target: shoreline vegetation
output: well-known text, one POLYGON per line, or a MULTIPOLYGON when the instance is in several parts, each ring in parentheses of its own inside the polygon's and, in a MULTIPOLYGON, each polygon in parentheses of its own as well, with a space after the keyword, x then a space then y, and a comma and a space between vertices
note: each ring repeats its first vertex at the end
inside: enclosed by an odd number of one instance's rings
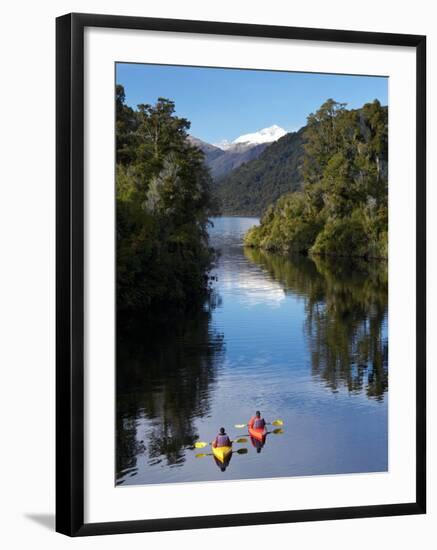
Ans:
MULTIPOLYGON (((139 104, 135 110, 125 104, 124 86, 116 85, 116 184, 117 246, 117 311, 121 314, 145 314, 158 319, 165 312, 166 319, 204 302, 211 289, 210 272, 217 259, 217 253, 209 244, 208 228, 212 217, 218 213, 220 206, 214 202, 212 177, 205 163, 204 153, 189 141, 190 121, 176 116, 174 101, 159 97, 155 105, 139 104)), ((291 165, 293 177, 299 174, 300 181, 293 183, 294 191, 281 194, 278 199, 267 207, 258 225, 250 229, 244 237, 244 246, 282 254, 299 254, 387 260, 388 184, 388 133, 387 128, 388 110, 376 100, 356 110, 347 110, 343 104, 330 99, 314 114, 309 115, 307 126, 299 132, 299 152, 291 165)), ((292 142, 286 136, 270 146, 273 152, 292 142)))
POLYGON ((304 155, 302 169, 303 184, 300 190, 282 195, 276 203, 269 206, 262 217, 260 225, 249 230, 245 236, 244 242, 246 246, 284 254, 296 252, 314 255, 387 260, 388 249, 388 109, 375 100, 356 110, 346 110, 345 105, 330 99, 324 103, 316 113, 309 116, 304 135, 304 155))
POLYGON ((126 105, 124 87, 116 85, 116 205, 117 227, 117 312, 122 313, 146 313, 154 319, 165 311, 168 318, 180 311, 202 302, 210 287, 209 272, 215 260, 215 251, 209 246, 208 235, 209 218, 212 212, 211 177, 204 163, 204 154, 197 148, 189 144, 188 137, 189 121, 176 116, 174 102, 159 97, 155 105, 141 104, 134 110, 126 105))

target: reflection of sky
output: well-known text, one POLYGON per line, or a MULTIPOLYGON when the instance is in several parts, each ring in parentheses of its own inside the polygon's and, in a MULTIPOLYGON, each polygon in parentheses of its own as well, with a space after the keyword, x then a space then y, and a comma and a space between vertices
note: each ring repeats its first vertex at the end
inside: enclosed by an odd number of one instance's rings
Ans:
POLYGON ((277 308, 285 298, 283 287, 278 283, 265 275, 260 267, 255 266, 245 259, 242 253, 241 239, 243 234, 252 226, 258 223, 257 218, 242 218, 237 227, 235 218, 224 218, 224 223, 221 219, 215 221, 215 226, 211 231, 213 245, 219 248, 222 254, 219 265, 215 273, 218 278, 216 287, 222 299, 226 301, 226 314, 233 315, 234 308, 262 306, 277 308))
POLYGON ((279 284, 257 278, 247 279, 242 273, 223 273, 222 271, 221 276, 220 293, 223 298, 230 302, 230 297, 235 297, 236 301, 236 305, 240 306, 253 307, 260 304, 276 308, 284 300, 285 296, 284 290, 279 284))
MULTIPOLYGON (((263 449, 263 457, 271 453, 271 463, 263 463, 270 475, 290 475, 362 471, 381 471, 387 467, 387 404, 368 399, 364 391, 352 394, 340 383, 335 394, 323 382, 317 383, 311 373, 311 358, 305 332, 305 297, 291 292, 285 293, 282 286, 259 266, 252 263, 244 256, 239 232, 246 232, 256 219, 225 218, 217 221, 212 238, 215 245, 221 248, 222 254, 216 273, 218 278, 216 288, 222 299, 221 306, 213 311, 213 327, 223 333, 226 349, 214 395, 215 406, 212 415, 228 426, 241 421, 257 406, 267 418, 282 417, 287 425, 285 436, 269 436, 271 445, 263 449), (236 403, 235 388, 242 388, 236 403), (290 444, 294 450, 290 456, 290 444), (219 235, 225 235, 220 242, 219 235)), ((256 462, 246 467, 256 477, 256 462)), ((235 462, 232 466, 239 469, 235 462)))
POLYGON ((220 237, 212 234, 212 243, 221 249, 221 258, 215 274, 217 275, 216 289, 222 300, 220 307, 213 312, 213 324, 216 330, 223 332, 226 343, 226 358, 225 367, 251 376, 245 371, 254 371, 257 376, 269 373, 270 381, 275 371, 288 368, 294 357, 304 357, 306 350, 303 334, 302 319, 304 315, 304 303, 302 297, 286 295, 281 285, 266 274, 261 267, 252 263, 245 257, 240 243, 243 234, 258 221, 254 218, 224 218, 216 220, 214 229, 220 237), (293 348, 293 356, 289 355, 293 348))

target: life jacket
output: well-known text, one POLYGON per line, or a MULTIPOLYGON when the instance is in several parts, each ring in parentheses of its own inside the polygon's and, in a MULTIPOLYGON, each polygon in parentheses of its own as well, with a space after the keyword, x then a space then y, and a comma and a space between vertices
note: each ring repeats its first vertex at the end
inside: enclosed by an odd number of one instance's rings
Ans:
POLYGON ((231 443, 229 438, 227 434, 218 434, 216 440, 216 447, 220 447, 231 446, 231 443))
POLYGON ((256 429, 261 429, 265 427, 265 422, 263 418, 259 418, 255 417, 253 424, 253 428, 256 429))

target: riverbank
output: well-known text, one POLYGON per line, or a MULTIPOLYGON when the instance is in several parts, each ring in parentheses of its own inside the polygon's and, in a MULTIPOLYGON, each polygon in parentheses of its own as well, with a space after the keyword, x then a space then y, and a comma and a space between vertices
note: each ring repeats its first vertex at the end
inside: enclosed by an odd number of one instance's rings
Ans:
POLYGON ((332 218, 323 208, 319 207, 319 212, 315 211, 312 200, 308 199, 308 194, 313 193, 317 194, 321 191, 313 189, 307 193, 297 192, 283 197, 274 205, 270 207, 262 218, 259 225, 250 229, 244 236, 244 242, 245 246, 281 254, 299 253, 317 256, 388 260, 388 210, 386 204, 370 212, 358 205, 350 215, 339 218, 332 218))

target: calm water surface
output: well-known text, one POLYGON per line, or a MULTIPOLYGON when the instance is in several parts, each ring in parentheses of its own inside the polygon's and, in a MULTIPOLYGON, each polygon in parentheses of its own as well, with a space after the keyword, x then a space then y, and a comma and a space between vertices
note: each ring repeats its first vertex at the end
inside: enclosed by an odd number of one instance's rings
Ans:
POLYGON ((118 341, 117 369, 117 484, 140 484, 387 471, 387 274, 380 263, 352 267, 337 261, 333 263, 305 258, 288 258, 243 248, 243 234, 259 220, 253 218, 223 217, 214 219, 210 233, 212 245, 221 253, 214 275, 214 293, 202 311, 189 315, 167 330, 136 326, 118 341), (284 419, 284 434, 269 434, 262 449, 250 442, 234 446, 249 449, 247 454, 234 454, 225 470, 219 468, 213 457, 195 458, 196 451, 189 449, 196 440, 211 441, 223 425, 231 437, 244 435, 246 430, 233 428, 234 424, 245 422, 259 408, 267 420, 284 419))

